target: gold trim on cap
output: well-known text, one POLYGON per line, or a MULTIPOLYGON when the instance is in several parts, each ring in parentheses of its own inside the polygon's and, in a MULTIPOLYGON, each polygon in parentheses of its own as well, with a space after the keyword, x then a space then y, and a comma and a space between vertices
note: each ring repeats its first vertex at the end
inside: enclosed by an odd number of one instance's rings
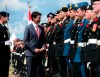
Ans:
POLYGON ((87 9, 89 9, 89 6, 87 6, 87 9))
POLYGON ((71 7, 68 9, 72 9, 72 5, 71 7))
POLYGON ((75 4, 75 7, 78 7, 78 4, 75 4))
POLYGON ((66 8, 65 4, 63 7, 66 8))
POLYGON ((72 6, 72 4, 69 5, 72 6))

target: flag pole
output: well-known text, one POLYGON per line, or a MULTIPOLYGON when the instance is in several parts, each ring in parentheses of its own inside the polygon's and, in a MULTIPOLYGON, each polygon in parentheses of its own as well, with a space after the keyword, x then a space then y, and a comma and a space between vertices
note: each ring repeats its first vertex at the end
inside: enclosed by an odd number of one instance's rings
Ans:
MULTIPOLYGON (((8 15, 7 14, 7 6, 5 2, 6 14, 7 18, 9 19, 8 15)), ((7 19, 7 23, 6 27, 8 28, 8 33, 9 31, 8 21, 7 19)), ((10 33, 8 37, 9 37, 10 40, 10 33)))
POLYGON ((28 26, 30 24, 32 19, 31 18, 31 12, 30 11, 31 7, 28 1, 28 26))
POLYGON ((28 8, 31 9, 30 3, 28 1, 28 8))
MULTIPOLYGON (((7 6, 5 2, 6 14, 7 18, 8 17, 7 12, 7 6)), ((7 27, 9 30, 8 23, 8 19, 7 22, 7 27)))

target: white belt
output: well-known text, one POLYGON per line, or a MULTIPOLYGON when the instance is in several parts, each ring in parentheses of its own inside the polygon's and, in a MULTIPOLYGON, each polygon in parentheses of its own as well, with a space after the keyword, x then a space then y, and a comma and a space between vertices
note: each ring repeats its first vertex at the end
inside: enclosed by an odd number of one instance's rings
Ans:
POLYGON ((86 43, 79 42, 77 45, 80 47, 85 47, 86 45, 86 43))
POLYGON ((82 42, 76 44, 80 47, 82 46, 82 42))
POLYGON ((86 45, 86 43, 84 41, 82 44, 82 47, 85 47, 86 45))
POLYGON ((26 54, 24 53, 26 52, 22 52, 22 55, 26 54))
POLYGON ((71 39, 70 44, 74 44, 74 42, 76 41, 72 40, 71 39))
POLYGON ((70 42, 70 39, 66 39, 65 41, 64 39, 64 43, 66 43, 70 42))
POLYGON ((16 55, 20 55, 20 53, 15 53, 16 55))
POLYGON ((98 40, 97 43, 97 45, 100 45, 100 40, 98 40))
POLYGON ((56 45, 56 42, 53 42, 53 45, 56 45))
POLYGON ((97 44, 97 39, 89 39, 87 44, 97 44))

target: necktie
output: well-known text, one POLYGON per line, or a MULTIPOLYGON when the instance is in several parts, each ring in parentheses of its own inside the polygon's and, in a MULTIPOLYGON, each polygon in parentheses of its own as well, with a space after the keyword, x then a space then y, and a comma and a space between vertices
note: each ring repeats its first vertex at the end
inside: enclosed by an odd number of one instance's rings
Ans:
POLYGON ((39 32, 39 29, 37 25, 36 28, 36 32, 39 39, 39 34, 40 36, 39 32))

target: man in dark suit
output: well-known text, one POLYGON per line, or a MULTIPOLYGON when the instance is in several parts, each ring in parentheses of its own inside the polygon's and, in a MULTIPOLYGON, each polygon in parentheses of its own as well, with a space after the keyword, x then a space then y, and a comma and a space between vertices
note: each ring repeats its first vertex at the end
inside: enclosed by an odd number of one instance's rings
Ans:
POLYGON ((10 53, 10 48, 11 42, 9 40, 9 33, 8 29, 5 25, 5 23, 7 23, 9 17, 9 13, 3 11, 1 12, 0 13, 0 77, 8 77, 9 69, 10 53))
POLYGON ((26 49, 25 53, 27 65, 27 73, 26 77, 42 77, 42 73, 43 75, 41 68, 42 64, 42 60, 43 52, 42 54, 43 49, 42 46, 44 42, 44 34, 43 27, 39 26, 39 25, 41 18, 41 13, 40 13, 36 11, 31 13, 33 14, 31 15, 32 19, 32 23, 30 25, 26 26, 24 34, 24 38, 25 48, 26 49))

